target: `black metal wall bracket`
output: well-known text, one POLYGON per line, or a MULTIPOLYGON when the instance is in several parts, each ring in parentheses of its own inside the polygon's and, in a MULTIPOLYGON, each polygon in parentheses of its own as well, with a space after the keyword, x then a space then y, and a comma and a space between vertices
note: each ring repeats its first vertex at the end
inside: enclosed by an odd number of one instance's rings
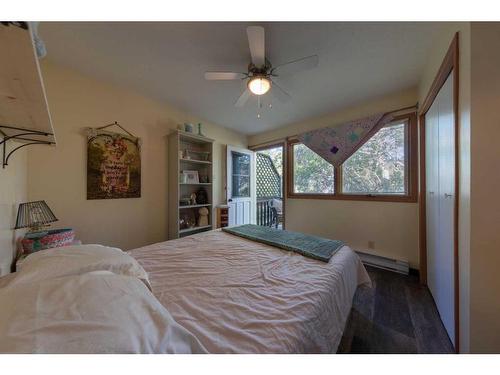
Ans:
POLYGON ((56 143, 47 140, 37 139, 30 138, 30 136, 45 137, 49 137, 54 135, 51 133, 25 129, 9 126, 0 125, 0 144, 2 147, 2 167, 5 168, 8 164, 9 159, 13 153, 22 148, 30 145, 41 144, 48 145, 52 145, 56 143), (7 142, 10 140, 16 140, 26 142, 14 148, 7 153, 7 142), (9 132, 13 131, 16 133, 9 135, 2 130, 4 130, 9 132))

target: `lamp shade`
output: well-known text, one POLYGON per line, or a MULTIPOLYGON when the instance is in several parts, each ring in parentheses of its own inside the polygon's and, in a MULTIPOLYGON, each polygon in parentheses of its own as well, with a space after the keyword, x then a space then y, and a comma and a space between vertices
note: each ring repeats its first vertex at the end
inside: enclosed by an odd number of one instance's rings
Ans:
POLYGON ((19 205, 15 229, 19 229, 29 227, 38 228, 49 223, 54 222, 58 220, 44 200, 38 201, 22 203, 19 205))

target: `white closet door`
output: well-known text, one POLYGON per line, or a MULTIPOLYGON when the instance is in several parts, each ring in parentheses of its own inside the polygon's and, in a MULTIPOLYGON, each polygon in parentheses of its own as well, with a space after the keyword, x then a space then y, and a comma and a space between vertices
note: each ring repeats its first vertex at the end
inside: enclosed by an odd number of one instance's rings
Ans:
POLYGON ((439 130, 439 121, 438 100, 436 99, 426 115, 426 176, 427 190, 426 201, 427 223, 427 282, 431 290, 435 289, 435 285, 438 285, 439 270, 437 258, 437 253, 439 237, 439 206, 438 202, 439 196, 439 144, 438 140, 439 130))
POLYGON ((450 75, 439 93, 440 98, 439 105, 439 223, 439 248, 438 252, 439 256, 440 272, 439 276, 440 294, 436 301, 437 306, 446 329, 452 342, 454 342, 455 334, 455 294, 454 271, 455 267, 454 246, 454 205, 455 183, 455 145, 453 99, 453 77, 450 75))
POLYGON ((434 299, 443 323, 452 342, 455 340, 455 294, 454 271, 455 267, 454 248, 454 221, 455 163, 455 145, 453 99, 453 76, 451 73, 426 115, 426 146, 428 146, 426 158, 427 178, 427 255, 428 285, 434 299))

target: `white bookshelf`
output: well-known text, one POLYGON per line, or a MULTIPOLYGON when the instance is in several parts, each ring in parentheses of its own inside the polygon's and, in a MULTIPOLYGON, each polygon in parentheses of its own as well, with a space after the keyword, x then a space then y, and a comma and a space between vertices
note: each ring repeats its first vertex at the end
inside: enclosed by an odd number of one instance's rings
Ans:
POLYGON ((168 169, 169 180, 168 184, 169 206, 169 239, 174 239, 205 231, 214 229, 213 216, 214 207, 213 202, 213 167, 212 163, 213 159, 213 144, 214 140, 194 134, 176 130, 169 135, 168 154, 168 169), (196 204, 182 205, 180 203, 181 198, 188 197, 193 193, 197 193, 201 188, 207 192, 208 202, 201 204, 197 202, 196 204), (180 177, 182 170, 198 171, 199 176, 208 176, 208 182, 190 183, 182 183, 180 177), (198 226, 198 210, 205 206, 209 211, 208 219, 209 221, 209 226, 198 226), (184 215, 190 214, 191 212, 195 215, 196 227, 182 227, 180 224, 180 218, 184 215), (196 158, 197 152, 208 153, 208 160, 200 160, 196 158), (186 150, 188 150, 189 157, 186 157, 186 150))

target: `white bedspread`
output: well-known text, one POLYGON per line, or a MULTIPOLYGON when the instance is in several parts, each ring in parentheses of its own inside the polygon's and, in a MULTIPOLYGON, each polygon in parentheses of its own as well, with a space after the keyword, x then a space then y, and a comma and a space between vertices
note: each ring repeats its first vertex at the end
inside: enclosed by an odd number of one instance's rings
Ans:
POLYGON ((94 245, 46 250, 29 256, 23 264, 22 270, 0 280, 0 353, 202 353, 206 351, 194 336, 178 324, 147 288, 144 277, 145 272, 134 259, 119 250, 94 245))
POLYGON ((228 234, 219 230, 148 246, 130 251, 148 273, 154 294, 173 316, 176 321, 196 336, 210 353, 335 353, 341 338, 357 285, 371 282, 357 255, 348 247, 344 246, 326 263, 228 234))

